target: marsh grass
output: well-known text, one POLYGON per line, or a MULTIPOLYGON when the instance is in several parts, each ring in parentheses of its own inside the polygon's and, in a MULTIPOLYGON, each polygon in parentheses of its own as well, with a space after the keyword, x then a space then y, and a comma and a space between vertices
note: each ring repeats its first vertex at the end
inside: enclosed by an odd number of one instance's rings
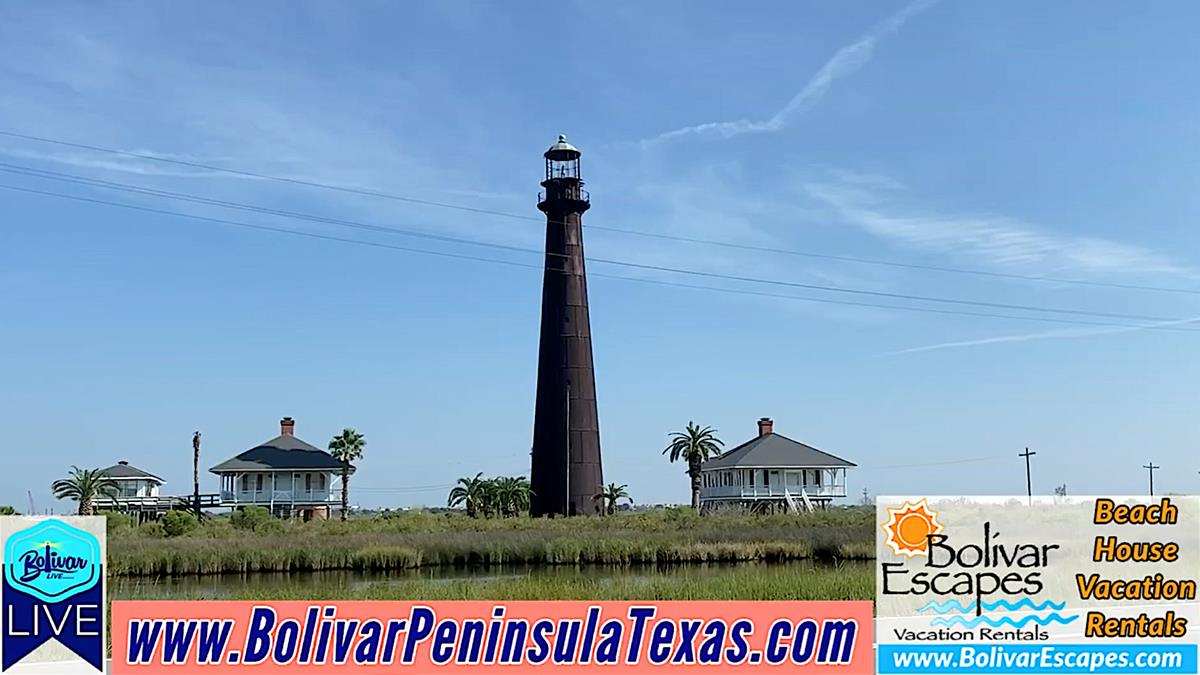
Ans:
POLYGON ((430 566, 561 565, 660 565, 702 563, 864 560, 873 556, 873 515, 869 509, 847 508, 809 514, 758 516, 726 513, 703 517, 683 509, 662 509, 611 516, 562 519, 472 519, 460 514, 406 513, 382 517, 303 523, 288 521, 263 533, 234 529, 225 518, 212 519, 185 536, 163 538, 154 530, 119 528, 109 534, 110 571, 117 576, 164 576, 331 570, 398 570, 430 566))

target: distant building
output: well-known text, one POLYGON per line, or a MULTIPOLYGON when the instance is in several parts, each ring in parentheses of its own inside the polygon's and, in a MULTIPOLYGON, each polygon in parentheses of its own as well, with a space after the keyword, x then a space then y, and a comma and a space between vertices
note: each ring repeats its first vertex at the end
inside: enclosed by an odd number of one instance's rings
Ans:
POLYGON ((726 505, 736 505, 755 510, 810 510, 827 507, 833 499, 846 497, 846 471, 856 464, 776 433, 771 418, 761 418, 758 422, 758 436, 704 463, 701 470, 701 508, 707 510, 726 505))
MULTIPOLYGON (((160 495, 160 488, 165 482, 161 477, 127 463, 127 461, 120 461, 116 464, 99 471, 117 486, 114 496, 97 498, 94 503, 99 511, 114 511, 129 514, 139 522, 158 518, 172 509, 193 509, 193 497, 190 495, 183 497, 160 495)), ((212 495, 201 495, 201 507, 217 507, 217 502, 212 495)))
POLYGON ((298 517, 305 520, 328 518, 333 504, 340 502, 340 480, 342 465, 328 452, 305 442, 294 435, 295 421, 289 416, 280 421, 280 435, 211 468, 211 472, 218 475, 221 481, 220 505, 236 509, 254 505, 266 507, 279 517, 298 517))
POLYGON ((116 499, 121 500, 140 498, 159 497, 159 487, 166 481, 157 476, 134 466, 130 465, 128 461, 121 460, 116 464, 101 470, 100 473, 113 481, 117 485, 116 499))

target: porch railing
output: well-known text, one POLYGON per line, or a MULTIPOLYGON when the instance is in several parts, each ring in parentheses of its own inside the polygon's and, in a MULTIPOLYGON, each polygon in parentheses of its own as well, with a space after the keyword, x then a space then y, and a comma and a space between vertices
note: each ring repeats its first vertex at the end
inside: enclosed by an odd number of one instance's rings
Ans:
POLYGON ((336 501, 338 497, 330 489, 292 490, 272 490, 264 488, 260 490, 256 489, 242 490, 221 490, 221 500, 226 503, 245 504, 296 503, 322 503, 336 501))
POLYGON ((747 499, 784 498, 786 494, 790 494, 793 498, 801 498, 802 491, 811 498, 841 498, 847 496, 845 483, 836 483, 827 485, 815 486, 809 486, 787 485, 785 493, 785 486, 726 486, 702 487, 701 492, 701 498, 726 499, 747 499))

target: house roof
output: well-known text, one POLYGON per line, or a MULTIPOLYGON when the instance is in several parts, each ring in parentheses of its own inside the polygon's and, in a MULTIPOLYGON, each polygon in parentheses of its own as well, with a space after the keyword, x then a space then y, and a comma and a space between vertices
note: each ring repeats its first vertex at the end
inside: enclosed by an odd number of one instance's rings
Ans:
POLYGON ((801 467, 855 467, 853 463, 776 433, 767 433, 740 445, 703 464, 702 470, 742 467, 768 468, 801 467))
POLYGON ((103 475, 113 479, 148 479, 163 483, 163 479, 155 475, 133 466, 124 461, 121 461, 114 465, 100 470, 103 475))
POLYGON ((221 473, 248 471, 291 470, 340 470, 343 466, 330 453, 307 443, 289 434, 283 434, 244 452, 211 468, 210 472, 221 473))

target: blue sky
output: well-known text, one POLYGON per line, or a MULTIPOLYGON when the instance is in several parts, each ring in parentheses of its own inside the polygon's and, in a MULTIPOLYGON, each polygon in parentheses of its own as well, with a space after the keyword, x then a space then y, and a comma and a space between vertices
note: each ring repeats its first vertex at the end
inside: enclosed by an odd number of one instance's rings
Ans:
MULTIPOLYGON (((909 264, 1200 290, 1200 217, 1196 9, 1191 3, 1004 2, 680 2, 26 3, 0 7, 0 130, 535 217, 542 151, 562 132, 581 147, 593 205, 586 224, 909 264)), ((203 430, 205 467, 273 436, 283 414, 298 419, 297 435, 321 447, 344 426, 357 427, 369 440, 354 499, 365 506, 443 503, 446 488, 462 474, 528 472, 541 276, 537 270, 264 232, 6 190, 0 193, 0 442, 10 470, 0 473, 0 503, 55 508, 48 485, 70 465, 103 466, 123 458, 166 477, 168 492, 190 491, 190 432, 203 430)), ((693 420, 715 426, 730 446, 752 437, 758 416, 772 416, 777 431, 855 461, 851 493, 1006 494, 1024 491, 1023 447, 1033 447, 1035 491, 1142 493, 1148 460, 1159 464, 1157 490, 1191 492, 1200 480, 1194 453, 1197 367, 1188 323, 1160 323, 1146 330, 934 314, 699 290, 595 276, 590 285, 605 474, 645 503, 686 501, 686 478, 659 455, 668 433, 693 420)), ((1197 295, 983 277, 757 252, 588 230, 589 257, 890 293, 1181 319, 1200 318, 1197 295)), ((520 247, 541 246, 540 223, 355 195, 3 137, 0 163, 520 247)), ((111 191, 0 171, 0 183, 336 236, 539 265, 539 255, 368 232, 111 191)), ((590 273, 781 294, 998 313, 1017 313, 689 277, 595 262, 590 273)))

